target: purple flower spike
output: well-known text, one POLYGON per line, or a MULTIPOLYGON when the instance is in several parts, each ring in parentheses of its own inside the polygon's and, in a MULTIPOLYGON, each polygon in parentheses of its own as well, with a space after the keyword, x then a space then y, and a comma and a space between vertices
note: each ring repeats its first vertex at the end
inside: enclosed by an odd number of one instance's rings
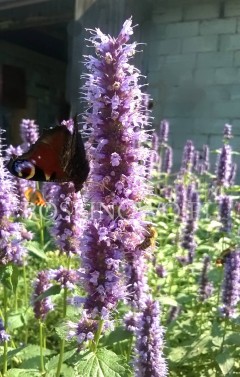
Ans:
POLYGON ((220 310, 223 315, 230 318, 235 318, 237 315, 237 309, 236 307, 240 299, 240 251, 239 249, 233 250, 227 254, 224 258, 224 278, 222 288, 222 306, 220 310))
POLYGON ((230 186, 234 185, 237 172, 237 164, 235 163, 232 164, 230 175, 229 178, 229 184, 230 186))
POLYGON ((33 310, 36 318, 41 320, 45 319, 48 312, 53 309, 53 305, 50 298, 48 297, 41 300, 36 300, 39 296, 47 290, 50 286, 49 280, 48 273, 44 271, 40 271, 42 272, 39 272, 35 281, 33 285, 34 285, 34 290, 32 299, 33 303, 33 310))
POLYGON ((197 222, 199 214, 199 206, 200 208, 199 196, 197 192, 195 191, 190 191, 189 198, 187 215, 186 222, 184 225, 183 233, 182 238, 182 244, 181 242, 182 247, 188 250, 188 262, 192 264, 196 246, 195 237, 195 233, 197 226, 197 222))
POLYGON ((36 142, 39 137, 39 129, 38 125, 36 125, 34 120, 26 119, 22 119, 22 121, 20 124, 20 132, 21 138, 23 142, 22 146, 21 146, 24 152, 26 152, 29 148, 30 146, 36 142))
POLYGON ((164 340, 163 342, 164 331, 159 322, 160 315, 160 311, 158 303, 148 298, 142 312, 136 316, 136 336, 135 359, 135 377, 167 377, 167 367, 163 352, 164 340))
POLYGON ((6 333, 6 331, 2 320, 0 318, 0 344, 4 343, 5 341, 9 341, 10 339, 10 335, 6 333))
POLYGON ((186 216, 187 195, 187 191, 185 185, 182 183, 178 183, 175 188, 176 194, 176 203, 178 215, 178 221, 180 222, 184 220, 185 220, 186 216))
POLYGON ((79 279, 78 272, 77 274, 76 270, 69 270, 61 266, 60 266, 58 270, 50 270, 48 271, 48 275, 49 279, 55 280, 56 282, 60 283, 61 287, 63 288, 67 288, 70 290, 74 289, 76 284, 79 279))
POLYGON ((162 170, 164 173, 169 174, 171 173, 171 171, 173 163, 173 152, 171 147, 169 146, 168 145, 165 149, 164 154, 164 160, 162 170))
POLYGON ((224 145, 222 148, 218 157, 216 172, 217 178, 217 183, 219 186, 228 187, 229 185, 229 181, 231 176, 232 162, 232 149, 230 145, 224 145))
POLYGON ((213 284, 208 281, 208 277, 207 275, 210 263, 210 259, 209 256, 205 256, 203 262, 203 266, 199 284, 199 297, 200 301, 204 301, 208 299, 211 295, 213 291, 213 284))
POLYGON ((159 148, 159 138, 157 133, 155 132, 153 132, 152 137, 152 149, 157 152, 158 152, 159 148))
POLYGON ((193 165, 194 159, 194 153, 195 149, 192 141, 190 140, 189 139, 184 147, 182 162, 182 169, 183 173, 190 171, 191 171, 193 165))
POLYGON ((232 125, 226 124, 225 123, 224 129, 223 136, 224 134, 224 139, 227 140, 231 139, 232 137, 232 125))
POLYGON ((83 203, 80 192, 76 193, 74 184, 71 182, 67 183, 57 184, 51 187, 51 192, 52 196, 51 203, 53 204, 55 212, 55 220, 53 225, 50 230, 50 232, 53 236, 55 241, 61 252, 65 252, 66 254, 71 255, 79 253, 80 247, 80 238, 82 234, 86 221, 86 215, 85 211, 83 207, 83 203))
POLYGON ((229 196, 225 195, 219 197, 219 212, 220 220, 222 224, 222 231, 225 232, 229 233, 231 232, 232 224, 231 212, 232 208, 232 200, 229 196))
POLYGON ((0 140, 0 265, 5 265, 9 263, 15 263, 20 265, 24 263, 23 262, 26 251, 22 244, 24 233, 27 233, 25 229, 22 224, 15 222, 10 222, 10 217, 16 214, 18 202, 15 193, 15 189, 13 181, 10 176, 4 165, 4 161, 2 156, 1 145, 1 138, 0 140))
MULTIPOLYGON (((17 178, 13 176, 10 178, 14 181, 16 190, 16 196, 17 194, 19 200, 18 203, 18 207, 16 212, 15 215, 18 216, 25 218, 29 218, 32 214, 32 210, 26 197, 25 194, 28 188, 32 187, 31 188, 35 189, 36 185, 36 183, 32 181, 17 178)), ((7 156, 10 158, 15 156, 19 156, 23 154, 23 149, 19 146, 14 148, 11 144, 6 151, 7 156)))
POLYGON ((89 159, 92 165, 89 181, 88 195, 92 203, 92 212, 82 239, 82 282, 87 292, 86 301, 84 307, 92 318, 106 318, 120 300, 126 297, 126 287, 123 280, 122 267, 123 259, 126 255, 127 262, 131 263, 135 250, 144 241, 144 215, 138 211, 136 202, 143 200, 148 192, 147 186, 145 181, 146 171, 145 161, 150 153, 141 144, 148 139, 144 128, 147 124, 146 109, 143 104, 145 96, 141 91, 138 83, 140 76, 139 71, 134 66, 129 64, 129 60, 135 53, 136 43, 128 44, 129 39, 133 32, 131 20, 126 20, 120 33, 116 38, 105 35, 98 29, 92 32, 91 41, 97 53, 97 58, 90 56, 86 57, 86 66, 90 72, 87 76, 87 81, 83 89, 89 108, 85 114, 85 130, 89 135, 89 159))
POLYGON ((159 141, 160 145, 165 144, 168 142, 169 130, 169 122, 167 120, 163 120, 162 122, 161 120, 160 126, 160 130, 159 141))
POLYGON ((197 170, 200 175, 202 175, 209 171, 210 168, 209 155, 210 154, 208 145, 203 145, 202 150, 202 151, 199 157, 198 168, 197 170))

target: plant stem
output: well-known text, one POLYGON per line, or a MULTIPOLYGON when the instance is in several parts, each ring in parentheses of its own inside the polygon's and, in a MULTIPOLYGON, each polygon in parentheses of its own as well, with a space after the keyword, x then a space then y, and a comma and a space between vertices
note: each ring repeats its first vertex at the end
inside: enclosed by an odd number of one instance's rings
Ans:
POLYGON ((92 344, 92 351, 96 351, 100 338, 101 334, 103 328, 104 320, 99 320, 99 325, 97 331, 95 335, 94 340, 92 344))
MULTIPOLYGON (((24 288, 24 305, 26 309, 28 305, 28 284, 27 280, 26 267, 25 263, 23 263, 23 270, 24 288)), ((24 320, 24 328, 25 332, 24 339, 24 343, 27 344, 28 340, 28 326, 24 320)))
MULTIPOLYGON (((4 301, 3 305, 4 307, 3 311, 4 319, 4 323, 5 331, 7 331, 8 319, 7 306, 8 298, 7 289, 4 285, 4 301)), ((5 339, 4 344, 3 361, 3 376, 5 376, 7 372, 7 368, 8 362, 7 358, 8 348, 8 343, 5 339)))
MULTIPOLYGON (((60 377, 61 370, 63 359, 65 344, 65 339, 61 339, 60 344, 60 350, 58 364, 56 375, 56 377, 60 377)), ((67 295, 68 291, 66 287, 64 289, 63 306, 63 316, 62 314, 63 320, 66 316, 67 310, 67 295)))
POLYGON ((39 326, 40 342, 40 367, 41 373, 44 373, 45 372, 44 363, 44 358, 43 351, 44 345, 43 347, 44 342, 43 337, 44 337, 43 330, 43 324, 40 320, 39 322, 39 326))

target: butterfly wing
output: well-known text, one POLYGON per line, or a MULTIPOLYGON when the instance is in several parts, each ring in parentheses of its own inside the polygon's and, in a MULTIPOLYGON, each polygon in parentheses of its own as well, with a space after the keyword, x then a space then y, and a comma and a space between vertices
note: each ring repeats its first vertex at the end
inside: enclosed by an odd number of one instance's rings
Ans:
POLYGON ((20 156, 11 159, 7 165, 8 170, 17 177, 36 181, 68 182, 73 181, 75 185, 76 191, 80 190, 89 173, 89 165, 87 160, 83 142, 78 127, 76 120, 74 123, 74 128, 72 133, 64 126, 58 126, 52 129, 45 130, 35 144, 33 144, 29 151, 20 156))
POLYGON ((63 171, 67 173, 69 177, 69 180, 74 182, 76 190, 77 192, 81 189, 83 184, 87 178, 90 170, 88 161, 86 157, 86 153, 80 131, 78 130, 78 126, 77 121, 75 116, 74 121, 74 126, 71 138, 69 138, 63 153, 62 164, 63 171))

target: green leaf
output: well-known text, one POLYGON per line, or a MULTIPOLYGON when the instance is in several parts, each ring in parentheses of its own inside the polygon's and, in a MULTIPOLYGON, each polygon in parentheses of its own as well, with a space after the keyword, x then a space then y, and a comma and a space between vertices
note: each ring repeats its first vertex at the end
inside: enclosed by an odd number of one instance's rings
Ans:
POLYGON ((163 305, 175 306, 176 308, 179 305, 177 301, 173 298, 169 296, 160 296, 159 299, 160 303, 163 305))
POLYGON ((3 285, 8 289, 14 292, 16 292, 16 290, 18 283, 18 276, 19 274, 18 267, 12 264, 8 264, 10 265, 2 266, 0 268, 0 280, 3 285))
MULTIPOLYGON (((75 373, 73 368, 65 364, 62 364, 61 372, 61 376, 68 377, 77 377, 75 373)), ((46 373, 45 377, 56 377, 56 370, 54 369, 51 370, 46 372, 46 373)))
POLYGON ((127 339, 131 339, 132 337, 132 333, 124 329, 124 327, 120 326, 118 327, 117 327, 107 336, 102 339, 102 343, 105 345, 112 346, 117 343, 124 341, 127 339))
POLYGON ((50 296, 56 295, 60 293, 62 288, 61 287, 60 285, 54 285, 52 286, 36 298, 35 302, 36 302, 50 296))
POLYGON ((38 370, 34 369, 18 369, 12 368, 7 372, 6 377, 41 377, 41 373, 38 370))
POLYGON ((226 344, 240 346, 240 334, 238 333, 232 333, 226 337, 225 342, 226 344))
POLYGON ((234 365, 234 358, 230 357, 229 351, 228 353, 227 351, 223 353, 218 355, 215 359, 217 362, 223 374, 223 376, 225 376, 233 369, 234 365))
MULTIPOLYGON (((12 360, 12 359, 18 355, 19 356, 21 352, 24 348, 27 348, 24 346, 14 349, 10 349, 9 347, 7 355, 7 360, 8 362, 12 360)), ((3 362, 3 356, 4 358, 3 353, 0 357, 0 364, 4 363, 3 362)))
POLYGON ((18 313, 14 313, 10 315, 9 314, 8 323, 9 327, 12 332, 15 329, 22 327, 24 325, 22 313, 20 312, 16 312, 18 313))
POLYGON ((129 377, 129 368, 127 362, 124 363, 124 359, 111 351, 110 351, 105 348, 102 348, 96 351, 96 353, 92 352, 86 352, 83 354, 81 354, 81 360, 77 363, 76 367, 79 377, 129 377))
MULTIPOLYGON (((53 357, 46 363, 46 367, 45 365, 47 371, 50 371, 57 368, 58 365, 59 355, 53 357)), ((76 353, 76 349, 74 349, 70 351, 64 353, 63 358, 63 362, 64 362, 69 359, 76 353)))
POLYGON ((41 247, 38 242, 34 241, 30 241, 32 242, 28 242, 26 246, 27 250, 29 251, 39 258, 46 260, 47 260, 47 256, 45 254, 42 250, 41 247))

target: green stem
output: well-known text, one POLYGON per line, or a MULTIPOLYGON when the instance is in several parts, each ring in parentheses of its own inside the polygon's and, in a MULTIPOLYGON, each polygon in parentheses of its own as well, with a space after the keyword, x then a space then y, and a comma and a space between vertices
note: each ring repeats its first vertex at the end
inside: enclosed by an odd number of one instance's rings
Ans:
MULTIPOLYGON (((28 283, 27 281, 26 266, 24 262, 23 266, 23 270, 24 288, 24 305, 26 309, 28 305, 28 283)), ((24 321, 24 339, 24 343, 27 344, 28 340, 28 326, 26 322, 24 321)))
MULTIPOLYGON (((60 342, 60 348, 58 364, 56 375, 56 377, 60 377, 61 369, 63 361, 63 358, 65 346, 65 339, 62 338, 60 342)), ((68 292, 66 287, 64 288, 63 305, 63 316, 62 314, 63 320, 66 316, 67 310, 67 294, 68 292)), ((69 260, 68 267, 70 262, 69 260)))
MULTIPOLYGON (((7 331, 8 321, 7 305, 8 299, 7 289, 4 285, 4 301, 3 305, 4 309, 3 308, 4 323, 5 331, 7 331)), ((7 372, 7 368, 8 362, 7 358, 8 348, 8 343, 5 339, 4 344, 3 361, 3 376, 5 376, 7 372)))
POLYGON ((40 209, 39 212, 39 219, 40 235, 40 241, 41 247, 44 247, 44 226, 45 228, 44 219, 42 213, 42 209, 40 209))
POLYGON ((96 351, 100 338, 101 334, 103 328, 104 320, 99 320, 99 325, 97 331, 95 335, 94 340, 92 344, 92 351, 96 351))
POLYGON ((39 322, 39 327, 40 343, 40 367, 41 373, 44 373, 45 372, 44 363, 44 353, 43 351, 44 347, 43 345, 44 343, 43 324, 40 320, 39 322))

